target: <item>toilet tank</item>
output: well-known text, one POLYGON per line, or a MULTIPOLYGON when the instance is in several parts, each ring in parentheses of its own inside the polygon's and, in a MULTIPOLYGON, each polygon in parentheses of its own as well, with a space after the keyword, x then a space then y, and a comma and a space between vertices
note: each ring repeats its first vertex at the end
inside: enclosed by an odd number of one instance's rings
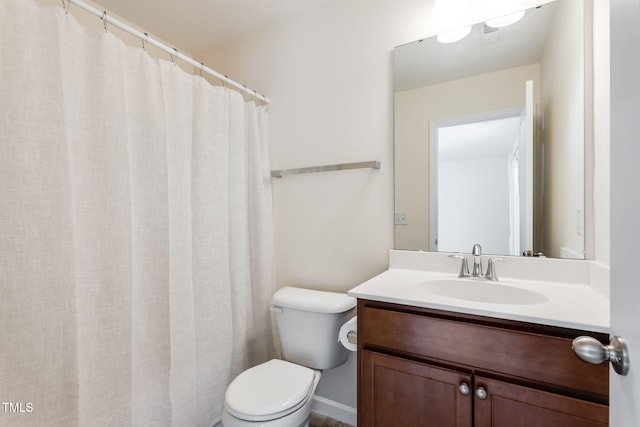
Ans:
POLYGON ((323 370, 333 368, 340 365, 346 361, 349 353, 340 343, 338 339, 338 333, 341 326, 356 314, 356 299, 341 293, 311 290, 291 287, 283 287, 274 294, 272 299, 274 316, 284 359, 310 368, 323 370))

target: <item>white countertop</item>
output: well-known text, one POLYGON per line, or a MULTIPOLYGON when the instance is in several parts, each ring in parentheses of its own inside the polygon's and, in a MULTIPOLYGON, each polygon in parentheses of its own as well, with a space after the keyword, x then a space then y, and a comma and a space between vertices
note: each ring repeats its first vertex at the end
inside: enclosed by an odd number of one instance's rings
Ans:
POLYGON ((510 286, 530 290, 542 294, 546 297, 546 301, 530 304, 500 304, 461 299, 438 295, 424 289, 420 284, 426 281, 441 279, 456 279, 457 274, 402 268, 395 268, 390 269, 374 277, 349 291, 348 295, 358 298, 463 313, 570 328, 588 331, 610 333, 609 299, 606 295, 588 284, 507 278, 500 278, 499 285, 510 286))

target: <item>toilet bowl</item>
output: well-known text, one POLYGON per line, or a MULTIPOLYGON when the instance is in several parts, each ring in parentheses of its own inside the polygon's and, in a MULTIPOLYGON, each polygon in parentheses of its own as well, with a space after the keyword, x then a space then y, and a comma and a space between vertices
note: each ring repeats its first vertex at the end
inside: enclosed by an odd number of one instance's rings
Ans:
POLYGON ((338 333, 341 326, 355 315, 356 300, 344 294, 287 287, 283 287, 274 294, 272 310, 278 331, 284 360, 273 359, 244 371, 233 380, 226 390, 222 421, 223 427, 307 427, 314 394, 323 370, 339 366, 347 360, 348 352, 338 341, 338 333))
POLYGON ((302 427, 307 425, 314 393, 321 376, 321 372, 285 361, 274 359, 246 371, 239 375, 227 389, 222 422, 225 427, 302 427))

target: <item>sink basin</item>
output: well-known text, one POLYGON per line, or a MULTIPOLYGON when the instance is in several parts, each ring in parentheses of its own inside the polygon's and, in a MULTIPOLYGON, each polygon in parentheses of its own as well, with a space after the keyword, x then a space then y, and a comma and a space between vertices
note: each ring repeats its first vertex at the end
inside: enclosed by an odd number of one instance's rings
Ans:
POLYGON ((543 294, 533 291, 512 286, 489 281, 466 279, 436 279, 422 282, 417 285, 419 288, 432 294, 456 299, 479 302, 497 304, 527 305, 540 304, 550 300, 543 294))

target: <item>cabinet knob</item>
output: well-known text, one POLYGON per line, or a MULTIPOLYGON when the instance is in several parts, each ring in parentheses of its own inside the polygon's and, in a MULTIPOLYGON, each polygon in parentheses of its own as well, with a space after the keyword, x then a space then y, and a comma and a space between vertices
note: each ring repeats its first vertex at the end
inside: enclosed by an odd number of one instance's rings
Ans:
POLYGON ((477 398, 481 400, 485 400, 486 399, 488 395, 486 389, 483 387, 478 387, 475 393, 477 398))
POLYGON ((460 394, 465 395, 465 396, 470 394, 470 388, 467 383, 462 383, 461 385, 460 383, 459 390, 460 394))

